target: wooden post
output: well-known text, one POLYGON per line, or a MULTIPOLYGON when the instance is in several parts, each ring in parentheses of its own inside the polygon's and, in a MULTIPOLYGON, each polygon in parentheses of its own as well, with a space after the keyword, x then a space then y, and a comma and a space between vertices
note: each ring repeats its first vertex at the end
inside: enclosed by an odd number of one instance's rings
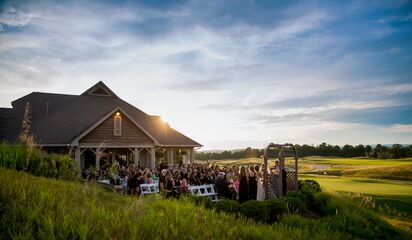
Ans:
POLYGON ((285 167, 284 162, 283 146, 281 146, 281 147, 278 158, 279 160, 279 176, 278 180, 279 186, 279 197, 285 196, 284 195, 286 186, 284 186, 285 182, 284 179, 285 175, 284 168, 285 167))
POLYGON ((169 148, 168 150, 169 156, 168 163, 170 164, 174 164, 174 150, 173 148, 169 148))
POLYGON ((99 148, 96 148, 95 157, 95 166, 97 171, 100 170, 100 155, 101 153, 99 148))
POLYGON ((81 152, 79 147, 76 147, 75 152, 75 159, 76 165, 79 171, 83 170, 81 168, 81 152))
POLYGON ((269 199, 268 182, 268 174, 269 174, 267 170, 269 168, 267 167, 268 163, 267 150, 265 150, 264 157, 264 167, 263 182, 263 186, 265 193, 265 200, 267 200, 269 199))
POLYGON ((150 168, 154 169, 155 167, 155 149, 153 146, 151 149, 151 159, 150 168))
POLYGON ((115 157, 115 153, 113 150, 112 155, 111 163, 112 161, 111 166, 115 165, 116 160, 115 157))
POLYGON ((195 156, 194 152, 194 148, 190 148, 190 163, 191 165, 194 161, 194 154, 195 156))
POLYGON ((134 165, 137 166, 139 162, 139 154, 140 152, 138 148, 134 148, 134 165))

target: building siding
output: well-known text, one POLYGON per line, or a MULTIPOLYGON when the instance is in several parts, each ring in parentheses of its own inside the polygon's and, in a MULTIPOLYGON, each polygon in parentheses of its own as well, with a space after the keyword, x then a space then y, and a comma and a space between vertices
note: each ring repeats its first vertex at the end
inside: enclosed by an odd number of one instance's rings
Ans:
POLYGON ((121 114, 122 120, 122 136, 114 136, 114 118, 115 114, 113 114, 105 120, 89 133, 79 141, 80 145, 87 145, 118 146, 123 146, 146 145, 153 145, 154 143, 146 134, 129 119, 123 114, 121 114))

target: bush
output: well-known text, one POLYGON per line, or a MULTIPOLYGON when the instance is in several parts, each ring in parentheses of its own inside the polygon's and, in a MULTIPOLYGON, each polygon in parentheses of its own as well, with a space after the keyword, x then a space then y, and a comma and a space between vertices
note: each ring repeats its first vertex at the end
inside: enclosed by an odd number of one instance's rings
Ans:
POLYGON ((321 192, 321 188, 319 183, 318 182, 314 180, 307 179, 305 180, 299 180, 298 183, 298 189, 302 191, 306 191, 313 192, 311 193, 321 192))
POLYGON ((269 223, 271 223, 277 221, 286 213, 287 213, 287 205, 285 201, 280 199, 271 199, 266 201, 265 201, 268 214, 269 215, 268 218, 269 223))
POLYGON ((3 143, 0 146, 0 167, 18 170, 24 170, 36 176, 40 176, 65 180, 72 180, 76 179, 78 175, 78 171, 76 168, 75 162, 69 155, 52 154, 48 154, 36 148, 30 148, 24 145, 10 145, 3 143))
POLYGON ((306 213, 307 209, 307 208, 305 204, 301 199, 294 197, 284 197, 284 201, 285 201, 287 205, 288 211, 294 213, 298 213, 302 214, 306 213))
POLYGON ((317 193, 315 194, 314 195, 314 200, 312 205, 312 209, 318 214, 325 215, 330 215, 330 214, 335 212, 336 210, 337 209, 333 209, 333 210, 328 207, 330 200, 330 196, 326 194, 322 193, 317 193))
POLYGON ((262 201, 253 200, 249 200, 241 204, 240 212, 244 217, 248 218, 253 219, 256 221, 265 223, 268 222, 269 216, 267 211, 266 210, 266 203, 262 201))
POLYGON ((233 214, 238 215, 240 211, 241 206, 240 205, 237 201, 231 200, 223 199, 214 204, 214 208, 215 208, 217 212, 224 212, 233 214))

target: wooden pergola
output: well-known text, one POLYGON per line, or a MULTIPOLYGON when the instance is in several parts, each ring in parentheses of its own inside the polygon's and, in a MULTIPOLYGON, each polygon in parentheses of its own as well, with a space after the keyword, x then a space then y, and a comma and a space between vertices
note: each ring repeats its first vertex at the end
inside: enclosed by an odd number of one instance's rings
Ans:
POLYGON ((298 190, 298 155, 295 147, 292 143, 278 144, 270 143, 266 148, 264 154, 264 174, 263 181, 265 192, 265 199, 278 198, 284 196, 288 192, 298 190), (273 150, 278 153, 278 157, 279 165, 278 173, 268 172, 268 167, 269 151, 273 150), (290 169, 285 167, 285 157, 294 157, 294 169, 290 169))

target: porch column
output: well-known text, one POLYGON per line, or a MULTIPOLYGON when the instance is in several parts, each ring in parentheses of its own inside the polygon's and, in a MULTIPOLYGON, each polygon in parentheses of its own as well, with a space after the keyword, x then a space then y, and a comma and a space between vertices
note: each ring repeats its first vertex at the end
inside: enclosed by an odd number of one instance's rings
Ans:
POLYGON ((194 154, 195 156, 194 152, 194 148, 190 148, 190 163, 192 164, 194 161, 194 154))
POLYGON ((169 148, 168 151, 169 158, 168 159, 168 163, 170 164, 174 164, 174 150, 173 148, 169 148))
POLYGON ((112 165, 111 166, 115 165, 116 163, 115 154, 116 153, 112 152, 112 165))
POLYGON ((76 147, 75 152, 75 159, 76 165, 79 171, 83 170, 81 168, 81 152, 79 147, 76 147))
POLYGON ((151 149, 151 159, 150 166, 153 170, 155 167, 155 149, 153 146, 151 149))
POLYGON ((99 170, 100 168, 100 150, 98 147, 95 152, 95 158, 96 156, 95 163, 96 170, 99 170))
POLYGON ((139 149, 138 148, 134 148, 134 165, 137 166, 139 162, 139 149))

